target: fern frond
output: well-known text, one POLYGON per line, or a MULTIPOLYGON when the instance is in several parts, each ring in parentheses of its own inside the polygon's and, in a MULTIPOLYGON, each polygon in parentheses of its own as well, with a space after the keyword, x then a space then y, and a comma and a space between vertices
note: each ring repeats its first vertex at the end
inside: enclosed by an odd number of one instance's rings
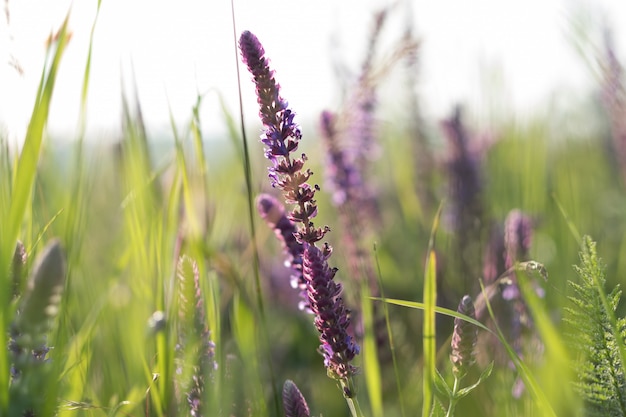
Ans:
POLYGON ((574 295, 569 298, 572 303, 571 307, 566 309, 566 321, 571 327, 569 332, 570 342, 579 353, 575 365, 578 376, 577 388, 585 399, 587 415, 594 416, 626 416, 626 388, 623 358, 625 319, 615 319, 615 312, 621 296, 621 291, 617 285, 608 295, 603 291, 606 280, 604 267, 597 255, 595 242, 585 236, 580 255, 580 266, 574 267, 580 278, 580 283, 569 282, 574 295))

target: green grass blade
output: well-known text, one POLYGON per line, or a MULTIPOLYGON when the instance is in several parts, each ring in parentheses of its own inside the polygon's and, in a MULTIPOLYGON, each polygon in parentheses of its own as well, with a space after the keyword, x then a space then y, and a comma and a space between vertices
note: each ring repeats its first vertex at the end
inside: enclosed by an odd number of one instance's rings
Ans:
POLYGON ((433 388, 433 382, 436 377, 435 369, 436 365, 436 330, 435 317, 437 293, 436 272, 436 266, 437 264, 436 255, 434 251, 436 234, 443 205, 440 205, 439 209, 435 216, 430 237, 425 272, 423 296, 424 302, 423 335, 424 369, 423 380, 423 397, 422 416, 426 417, 430 415, 434 397, 433 388))
MULTIPOLYGON (((435 312, 440 314, 455 318, 459 318, 475 325, 483 330, 493 333, 493 331, 477 320, 470 317, 457 312, 457 311, 438 306, 434 307, 435 312)), ((411 308, 413 308, 421 310, 425 310, 426 304, 424 303, 404 300, 387 298, 377 297, 372 297, 373 300, 378 300, 390 304, 411 308)))
POLYGON ((544 363, 549 363, 550 367, 541 374, 545 380, 543 386, 556 409, 561 411, 557 415, 571 415, 573 411, 582 408, 581 397, 574 392, 574 386, 572 382, 574 378, 570 355, 562 336, 552 322, 550 315, 533 287, 529 278, 524 272, 517 272, 517 280, 524 300, 532 313, 533 322, 539 332, 542 342, 545 347, 544 363))
MULTIPOLYGON (((490 303, 488 297, 485 297, 486 306, 489 312, 490 317, 492 318, 496 327, 498 338, 506 350, 508 355, 514 364, 527 389, 528 389, 533 399, 534 403, 544 416, 549 417, 556 417, 557 415, 554 410, 544 391, 541 388, 529 367, 527 366, 517 354, 512 346, 507 341, 501 330, 497 325, 494 313, 490 303)), ((485 289, 484 286, 481 281, 481 289, 484 293, 485 289)))
POLYGON ((382 380, 380 365, 378 358, 375 329, 374 328, 374 317, 372 302, 370 296, 369 283, 363 282, 361 288, 361 304, 364 328, 363 351, 364 373, 372 414, 375 417, 383 417, 382 380))
POLYGON ((553 198, 569 229, 579 246, 582 244, 582 239, 580 233, 568 214, 567 213, 564 207, 560 201, 556 196, 556 194, 553 194, 553 198))

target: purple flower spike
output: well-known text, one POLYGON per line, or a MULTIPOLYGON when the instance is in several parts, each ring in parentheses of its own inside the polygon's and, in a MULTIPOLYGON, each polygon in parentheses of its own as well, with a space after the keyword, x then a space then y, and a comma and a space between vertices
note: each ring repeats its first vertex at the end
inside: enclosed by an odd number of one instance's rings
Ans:
POLYGON ((345 307, 340 296, 342 288, 340 284, 336 283, 333 278, 337 270, 329 267, 327 261, 332 251, 330 245, 325 245, 323 249, 305 243, 303 258, 304 276, 308 283, 307 292, 311 309, 316 316, 315 325, 320 333, 320 339, 322 343, 320 350, 324 357, 329 376, 342 379, 350 377, 356 372, 356 368, 349 363, 359 352, 359 347, 353 340, 347 330, 350 324, 349 311, 345 307))
POLYGON ((239 43, 243 60, 252 74, 255 82, 261 117, 265 130, 260 140, 266 145, 265 155, 272 163, 269 176, 273 186, 282 190, 286 203, 294 205, 292 211, 286 215, 271 198, 261 197, 257 202, 261 214, 275 230, 296 262, 300 254, 302 258, 302 276, 306 290, 308 309, 315 314, 315 325, 320 334, 321 349, 329 376, 341 379, 348 378, 356 372, 356 368, 349 363, 360 350, 346 331, 350 323, 349 312, 344 306, 340 296, 342 286, 332 281, 337 270, 329 267, 327 261, 333 249, 326 243, 321 250, 315 245, 331 230, 326 226, 321 228, 314 226, 313 219, 318 215, 315 194, 320 188, 307 182, 313 173, 309 169, 303 170, 307 158, 303 153, 298 159, 291 156, 296 151, 301 137, 300 129, 294 121, 294 113, 287 107, 287 102, 280 97, 279 86, 274 79, 274 73, 269 67, 262 45, 252 33, 245 31, 241 36, 239 43))
MULTIPOLYGON (((261 142, 267 146, 265 153, 266 157, 273 162, 269 175, 274 187, 279 186, 281 181, 281 177, 288 174, 294 174, 300 170, 304 162, 304 158, 292 161, 289 154, 295 151, 301 138, 300 128, 294 121, 294 114, 288 107, 288 103, 280 97, 280 87, 274 78, 274 73, 269 67, 269 60, 264 57, 265 51, 256 36, 248 31, 241 34, 239 44, 243 61, 251 72, 256 86, 257 100, 260 107, 259 115, 265 127, 265 131, 261 138, 261 142)), ((306 180, 310 174, 301 174, 306 180)))

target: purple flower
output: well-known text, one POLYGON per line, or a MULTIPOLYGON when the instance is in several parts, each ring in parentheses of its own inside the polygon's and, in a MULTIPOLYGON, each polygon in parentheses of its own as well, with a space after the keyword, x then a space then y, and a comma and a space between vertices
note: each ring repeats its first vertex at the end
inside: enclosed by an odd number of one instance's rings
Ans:
MULTIPOLYGON (((273 186, 278 186, 283 175, 293 175, 301 169, 304 162, 304 158, 291 161, 290 154, 295 151, 301 138, 301 134, 299 126, 293 122, 294 115, 288 107, 288 103, 280 97, 279 87, 274 78, 274 73, 269 67, 269 61, 264 57, 265 51, 256 36, 248 31, 244 31, 241 36, 239 43, 243 61, 251 72, 256 86, 257 100, 260 107, 259 114, 265 129, 260 141, 267 146, 265 156, 275 164, 269 170, 273 186)), ((299 175, 305 182, 310 174, 305 173, 299 175)))
POLYGON ((327 244, 321 249, 313 245, 305 243, 305 248, 303 256, 303 268, 304 276, 307 281, 307 292, 310 308, 316 316, 315 325, 320 333, 320 339, 322 343, 320 350, 324 357, 324 362, 331 376, 337 378, 348 378, 356 372, 356 368, 349 363, 359 352, 359 348, 348 333, 348 328, 350 324, 349 312, 345 307, 340 296, 342 287, 332 279, 338 270, 328 266, 327 260, 332 252, 332 248, 327 244))
POLYGON ((274 231, 276 236, 283 246, 288 258, 285 262, 286 266, 292 269, 291 282, 291 287, 300 289, 300 294, 302 299, 299 308, 305 310, 309 309, 306 293, 306 282, 302 274, 302 261, 303 245, 297 241, 295 236, 297 232, 296 225, 286 215, 284 206, 275 198, 268 194, 261 194, 256 199, 258 213, 274 231))
MULTIPOLYGON (((279 86, 274 79, 274 73, 269 67, 268 60, 264 57, 265 51, 256 36, 246 30, 241 36, 239 43, 243 60, 252 74, 255 82, 261 118, 265 130, 260 140, 266 145, 265 155, 272 163, 269 175, 273 186, 282 190, 286 203, 294 206, 293 210, 285 217, 297 228, 292 234, 298 244, 302 245, 302 275, 306 284, 306 292, 310 310, 315 314, 315 325, 320 334, 321 348, 329 376, 336 378, 347 378, 356 372, 356 368, 348 364, 360 350, 346 330, 350 324, 349 311, 345 308, 340 295, 342 286, 333 281, 336 270, 329 267, 327 261, 332 251, 328 244, 324 244, 323 250, 315 246, 330 229, 326 227, 316 228, 312 219, 318 214, 315 193, 320 188, 307 182, 313 173, 309 170, 302 171, 307 158, 303 153, 300 158, 292 158, 291 153, 296 151, 301 137, 300 129, 294 121, 294 115, 280 95, 279 86)), ((259 208, 270 216, 271 208, 268 204, 269 200, 264 200, 259 208)), ((279 221, 280 212, 273 212, 271 221, 279 221)))
POLYGON ((506 250, 506 255, 505 268, 507 269, 513 266, 516 261, 522 261, 527 260, 528 255, 532 242, 533 226, 531 218, 518 209, 515 209, 510 211, 506 218, 505 223, 504 239, 506 250))

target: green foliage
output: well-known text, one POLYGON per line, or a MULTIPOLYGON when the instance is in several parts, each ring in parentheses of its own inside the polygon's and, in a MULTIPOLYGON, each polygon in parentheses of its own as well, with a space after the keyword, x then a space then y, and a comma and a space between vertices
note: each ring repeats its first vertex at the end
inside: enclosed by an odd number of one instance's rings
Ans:
POLYGON ((581 283, 569 282, 575 294, 569 298, 574 305, 566 309, 567 321, 570 325, 570 339, 578 351, 578 358, 576 364, 579 379, 576 386, 585 399, 588 416, 626 416, 626 393, 625 366, 622 355, 626 325, 626 318, 615 319, 615 315, 622 292, 617 285, 609 294, 605 293, 605 269, 597 255, 596 244, 587 235, 583 240, 580 258, 580 265, 575 267, 581 283))

